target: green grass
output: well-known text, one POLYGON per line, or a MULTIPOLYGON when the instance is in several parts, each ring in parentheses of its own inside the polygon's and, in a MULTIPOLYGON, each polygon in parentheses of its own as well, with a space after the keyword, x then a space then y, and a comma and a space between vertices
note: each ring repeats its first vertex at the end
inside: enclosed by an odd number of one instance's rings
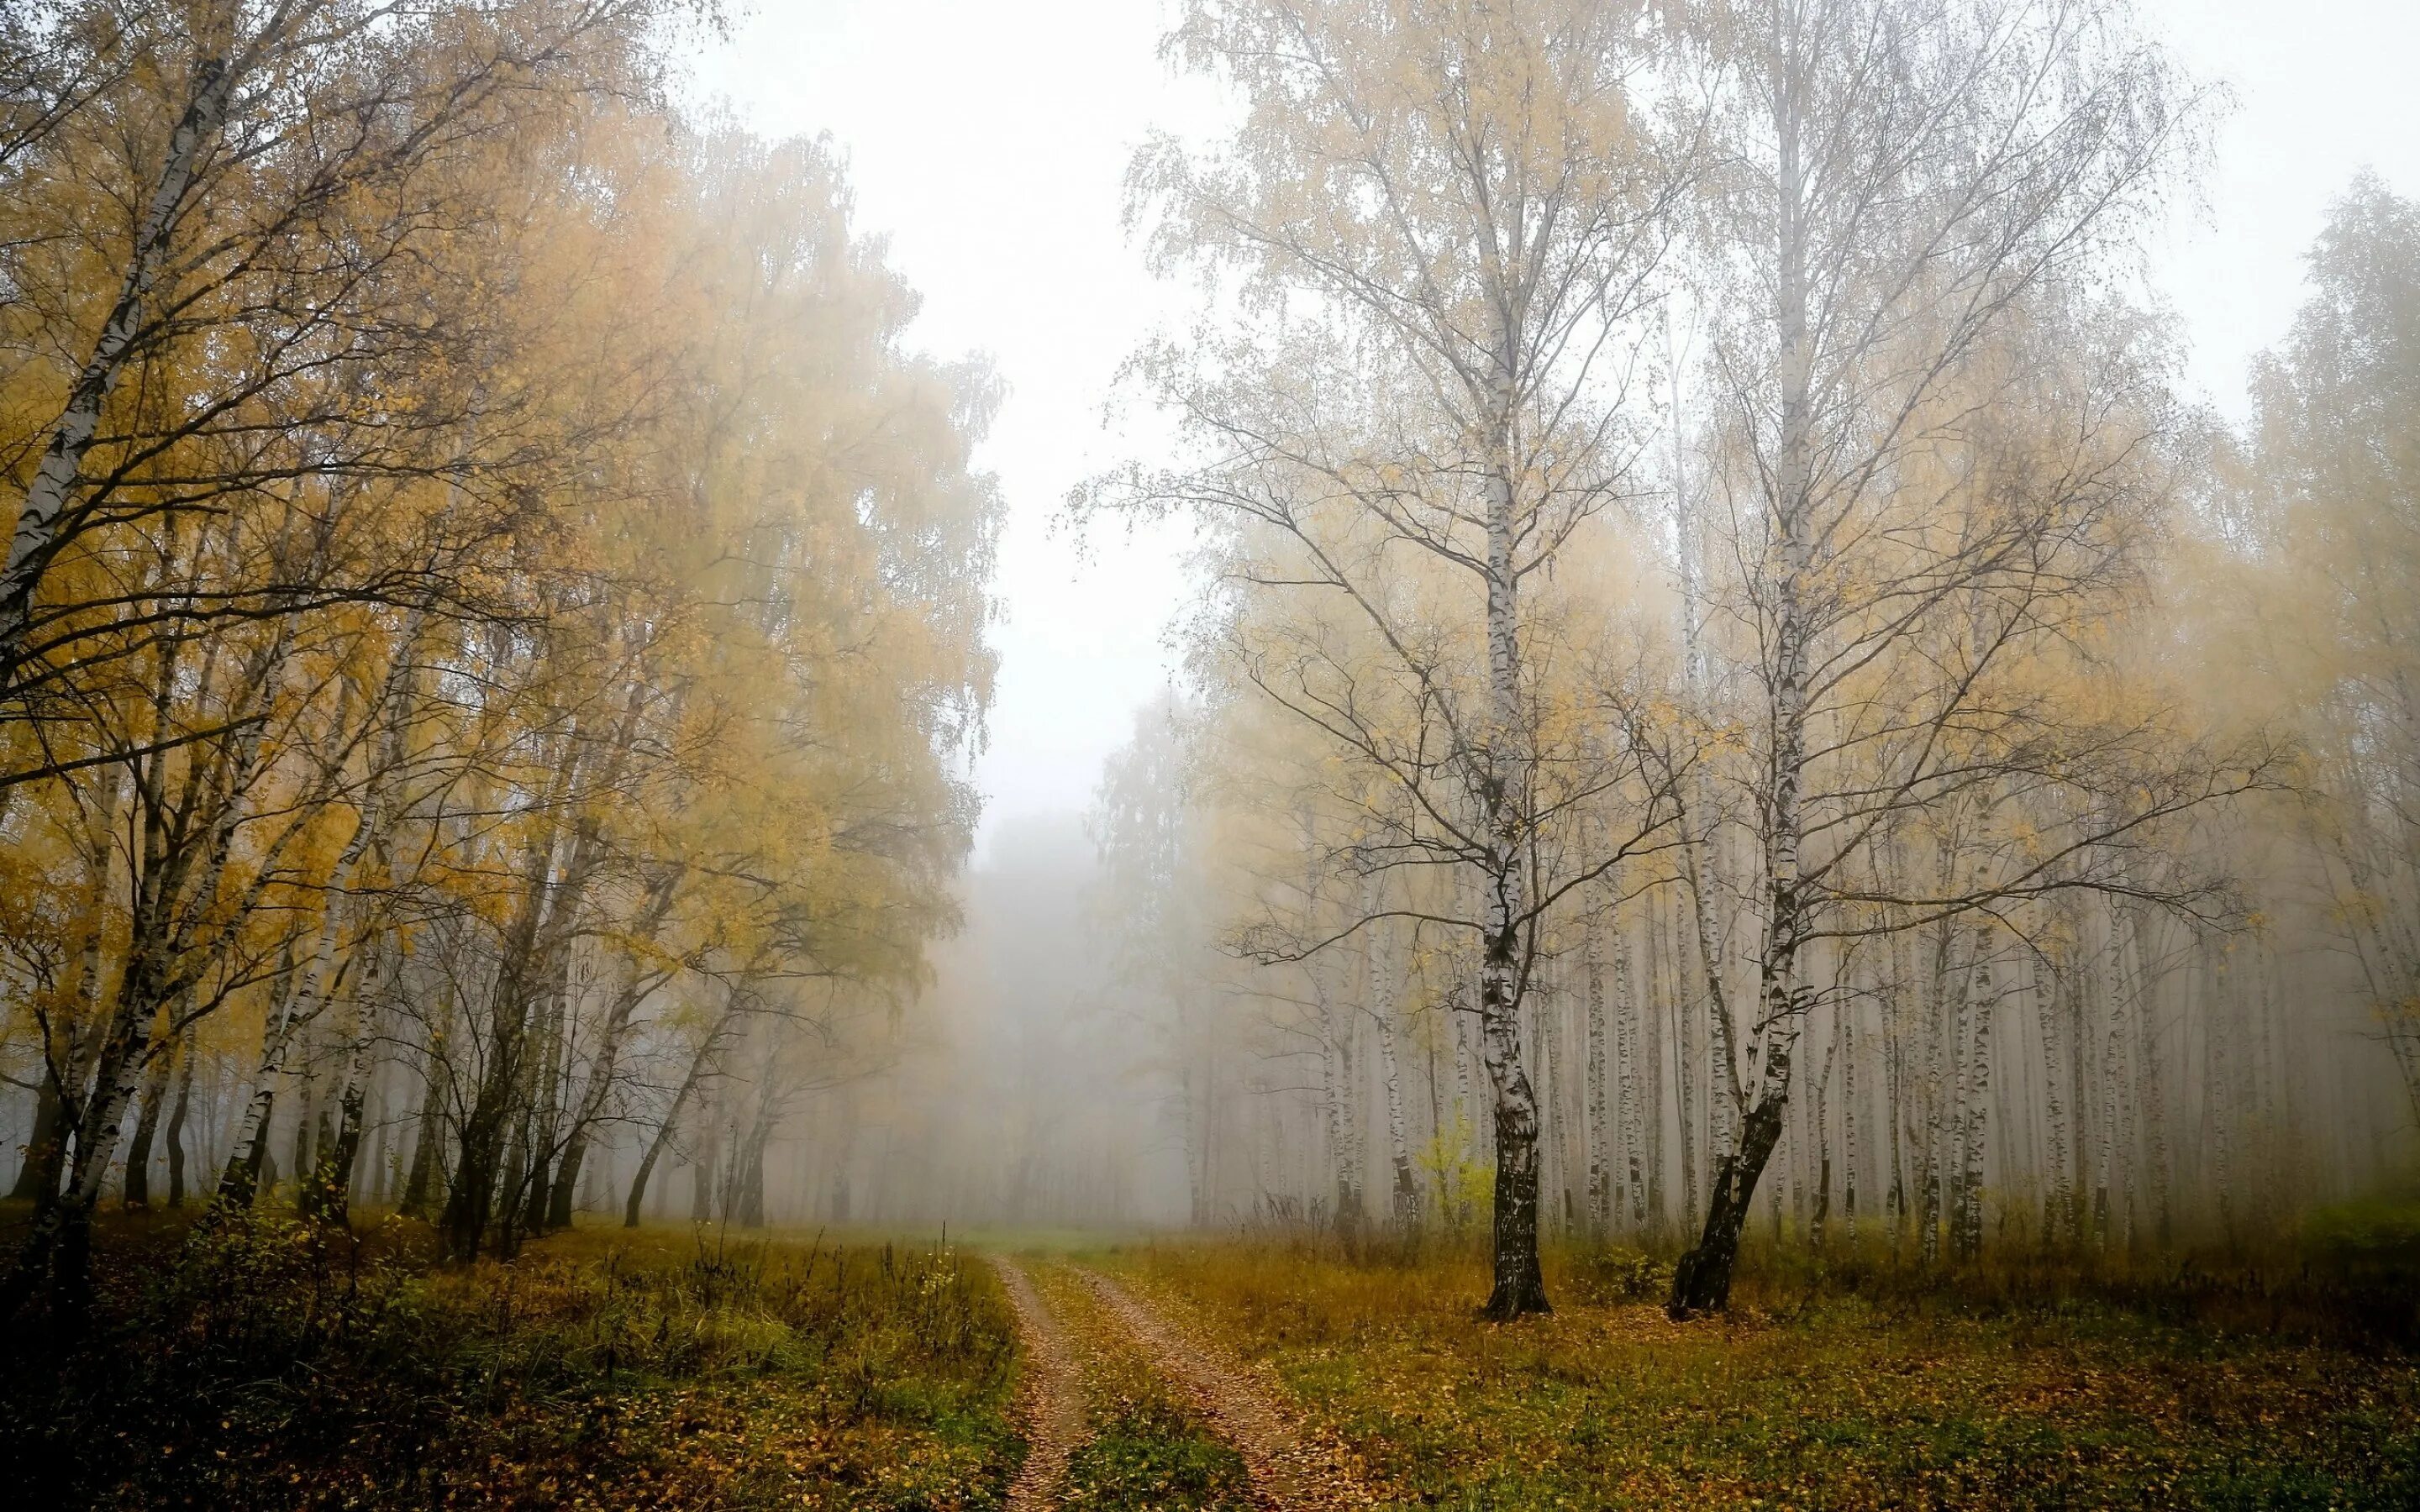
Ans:
POLYGON ((1126 1401, 1094 1421, 1094 1437, 1071 1458, 1064 1506, 1109 1512, 1145 1512, 1149 1509, 1240 1509, 1251 1506, 1244 1464, 1237 1454, 1210 1435, 1196 1417, 1162 1398, 1126 1401))
POLYGON ((2420 1372, 2399 1349, 2270 1336, 2097 1301, 2080 1289, 2036 1306, 1871 1287, 1861 1292, 1749 1283, 1734 1318, 1674 1325, 1661 1315, 1652 1262, 1564 1256, 1548 1271, 1556 1315, 1499 1328, 1473 1317, 1486 1282, 1475 1257, 1347 1257, 1319 1246, 1166 1245, 1125 1257, 1140 1284, 1196 1309, 1245 1356, 1268 1358, 1311 1416, 1350 1442, 1398 1504, 1471 1508, 1764 1506, 2407 1508, 2420 1504, 2420 1372))
POLYGON ((0 1451, 28 1505, 285 1507, 421 1506, 975 1509, 998 1506, 1023 1449, 1008 1420, 1014 1328, 989 1270, 945 1250, 641 1231, 574 1231, 533 1246, 512 1263, 441 1268, 417 1228, 395 1223, 355 1237, 264 1216, 202 1241, 164 1225, 123 1227, 103 1235, 98 1304, 88 1330, 11 1339, 12 1368, 0 1382, 0 1451))

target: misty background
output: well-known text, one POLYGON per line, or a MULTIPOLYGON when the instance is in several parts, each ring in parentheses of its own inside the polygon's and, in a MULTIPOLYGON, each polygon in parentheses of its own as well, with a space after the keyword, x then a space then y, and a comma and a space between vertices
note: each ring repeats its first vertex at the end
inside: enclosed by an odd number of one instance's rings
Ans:
MULTIPOLYGON (((828 135, 845 160, 858 228, 876 239, 923 301, 910 335, 933 353, 983 352, 997 364, 1007 396, 977 456, 1001 478, 1007 510, 999 560, 998 684, 973 774, 985 804, 964 891, 965 929, 935 950, 935 984, 896 1059, 816 1096, 788 1132, 802 1158, 782 1206, 792 1222, 1155 1224, 1187 1218, 1179 1089, 1156 1012, 1113 968, 1106 939, 1114 911, 1087 826, 1104 766, 1180 678, 1168 628, 1191 595, 1185 525, 1071 532, 1063 518, 1068 490, 1120 459, 1153 450, 1155 418, 1114 403, 1120 366, 1152 332, 1183 316, 1190 291, 1154 277, 1125 221, 1125 177, 1134 149, 1157 131, 1199 141, 1233 121, 1231 105, 1202 77, 1171 71, 1156 52, 1171 10, 1155 0, 1071 0, 1017 8, 965 0, 769 0, 737 19, 726 40, 700 50, 692 89, 766 136, 828 135)), ((2365 168, 2399 194, 2420 193, 2420 136, 2409 125, 2407 62, 2420 52, 2420 9, 2388 0, 2330 0, 2290 8, 2250 0, 2146 0, 2139 19, 2222 103, 2207 163, 2146 256, 2147 298, 2181 334, 2185 395, 2241 424, 2255 359, 2280 341, 2308 291, 2302 266, 2333 202, 2365 168)), ((1289 1085, 1283 1045, 1251 1051, 1272 1088, 1289 1085)), ((2365 1169, 2378 1150, 2341 1152, 2365 1169)))

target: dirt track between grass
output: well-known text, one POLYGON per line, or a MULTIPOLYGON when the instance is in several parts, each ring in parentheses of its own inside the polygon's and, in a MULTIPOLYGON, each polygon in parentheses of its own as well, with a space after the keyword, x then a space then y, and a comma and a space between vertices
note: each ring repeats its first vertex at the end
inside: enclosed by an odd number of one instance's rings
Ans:
POLYGON ((1086 1268, 1078 1272, 1108 1315, 1123 1325, 1158 1372, 1185 1392, 1219 1435, 1243 1457, 1250 1476, 1256 1504, 1268 1512, 1321 1512, 1370 1506, 1374 1500, 1345 1466, 1334 1447, 1314 1442, 1280 1404, 1275 1391, 1214 1343, 1138 1297, 1116 1279, 1086 1268))
MULTIPOLYGON (((1370 1506, 1374 1499, 1344 1467, 1338 1450, 1307 1438, 1295 1417, 1280 1405, 1274 1390, 1217 1346, 1099 1271, 1070 1267, 1098 1304, 1099 1321, 1124 1333, 1156 1372, 1180 1391, 1246 1463, 1255 1504, 1265 1512, 1324 1512, 1370 1506)), ((1015 1311, 1027 1365, 1017 1398, 1029 1443, 1028 1457, 1010 1490, 1010 1512, 1045 1512, 1061 1505, 1070 1458, 1086 1438, 1083 1369, 1069 1334, 1020 1266, 1002 1255, 991 1257, 1015 1311)), ((1106 1341, 1094 1336, 1090 1350, 1106 1341)))
POLYGON ((1028 1456, 1009 1492, 1009 1512, 1048 1512, 1058 1506, 1069 1458, 1084 1434, 1082 1394, 1063 1331, 1020 1268, 1003 1257, 991 1257, 1016 1313, 1027 1367, 1019 1392, 1019 1408, 1029 1442, 1028 1456))

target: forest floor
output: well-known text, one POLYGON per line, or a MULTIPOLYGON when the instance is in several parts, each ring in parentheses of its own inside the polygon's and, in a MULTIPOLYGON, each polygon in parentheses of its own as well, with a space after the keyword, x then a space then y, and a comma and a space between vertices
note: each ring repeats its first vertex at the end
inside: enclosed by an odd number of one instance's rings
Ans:
POLYGON ((52 1317, 18 1320, 0 1344, 0 1463, 9 1466, 9 1505, 67 1508, 806 1508, 873 1512, 973 1512, 1001 1506, 1025 1450, 1013 1420, 1016 1349, 1012 1315, 991 1268, 945 1247, 670 1229, 578 1229, 532 1244, 511 1261, 442 1266, 423 1227, 387 1219, 346 1234, 270 1214, 210 1232, 167 1219, 113 1221, 100 1236, 94 1304, 77 1327, 52 1317))
POLYGON ((1265 1380, 1305 1436, 1361 1470, 1376 1505, 1490 1509, 1565 1507, 2177 1507, 2409 1508, 2420 1506, 2420 1361, 2364 1319, 2316 1313, 2288 1292, 2173 1273, 2165 1285, 2079 1287, 2038 1272, 1962 1287, 1887 1285, 1879 1277, 1747 1276, 1731 1317, 1676 1325, 1661 1312, 1662 1268, 1637 1255, 1567 1256, 1548 1268, 1555 1314, 1500 1327, 1476 1319, 1487 1274, 1477 1256, 1345 1255, 1333 1243, 1148 1245, 1093 1257, 1124 1278, 1130 1292, 1265 1380))
POLYGON ((1029 1389, 1022 1406, 1033 1452, 1011 1499, 1011 1512, 1076 1507, 1090 1512, 1320 1512, 1372 1504, 1332 1441, 1320 1439, 1286 1404, 1274 1380, 1233 1360, 1219 1345, 1090 1265, 1060 1258, 1012 1260, 998 1259, 1027 1343, 1029 1389))
POLYGON ((1350 1507, 2420 1507, 2420 1318, 2412 1287, 2314 1289, 2307 1266, 2274 1284, 2171 1265, 2134 1276, 2004 1263, 1955 1278, 1756 1258, 1729 1318, 1671 1324, 1659 1308, 1664 1268, 1626 1251, 1551 1256, 1552 1316, 1495 1327, 1476 1319, 1486 1273, 1476 1253, 1305 1240, 987 1246, 988 1265, 951 1246, 667 1229, 582 1229, 534 1244, 512 1261, 443 1267, 419 1227, 382 1219, 345 1234, 265 1215, 210 1232, 160 1219, 115 1220, 101 1235, 97 1299, 79 1328, 23 1319, 0 1341, 0 1456, 24 1505, 124 1507, 817 1508, 866 1512, 1277 1512, 1350 1507))

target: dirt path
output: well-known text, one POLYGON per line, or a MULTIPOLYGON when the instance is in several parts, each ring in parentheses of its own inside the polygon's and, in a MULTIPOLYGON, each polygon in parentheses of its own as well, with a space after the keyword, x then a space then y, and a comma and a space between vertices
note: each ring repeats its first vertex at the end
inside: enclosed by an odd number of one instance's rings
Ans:
POLYGON ((1082 1396, 1064 1333, 1019 1266, 1002 1256, 990 1257, 1015 1310, 1027 1365, 1019 1391, 1019 1406, 1029 1443, 1028 1456, 1010 1490, 1009 1512, 1048 1512, 1057 1506, 1069 1458, 1084 1432, 1082 1396))
POLYGON ((1318 1512, 1369 1506, 1374 1500, 1345 1467, 1334 1447, 1314 1443, 1280 1406, 1271 1389, 1209 1340, 1172 1320, 1109 1276, 1083 1269, 1078 1273, 1109 1316, 1125 1328, 1158 1371, 1187 1393, 1214 1427, 1243 1458, 1250 1474, 1256 1502, 1269 1512, 1318 1512))

